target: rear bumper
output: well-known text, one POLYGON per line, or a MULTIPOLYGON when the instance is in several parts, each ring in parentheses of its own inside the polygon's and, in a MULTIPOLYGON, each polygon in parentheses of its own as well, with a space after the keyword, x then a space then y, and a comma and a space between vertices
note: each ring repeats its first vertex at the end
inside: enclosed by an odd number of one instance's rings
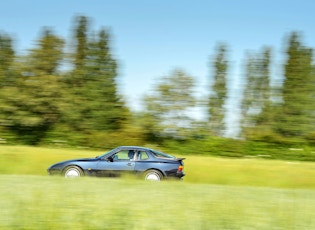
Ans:
POLYGON ((177 172, 176 175, 176 177, 180 178, 180 179, 186 175, 184 172, 177 172))

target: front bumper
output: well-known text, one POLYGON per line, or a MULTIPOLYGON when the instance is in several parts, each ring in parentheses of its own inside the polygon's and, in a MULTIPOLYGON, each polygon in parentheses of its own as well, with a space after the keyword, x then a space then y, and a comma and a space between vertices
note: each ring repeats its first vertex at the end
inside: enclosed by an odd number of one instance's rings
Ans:
POLYGON ((61 171, 58 169, 47 169, 47 174, 51 176, 56 175, 61 175, 61 171))

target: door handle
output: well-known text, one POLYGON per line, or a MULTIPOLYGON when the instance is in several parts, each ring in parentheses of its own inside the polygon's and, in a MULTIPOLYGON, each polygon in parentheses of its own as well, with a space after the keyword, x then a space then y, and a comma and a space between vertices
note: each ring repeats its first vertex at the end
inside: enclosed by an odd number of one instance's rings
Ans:
POLYGON ((129 163, 126 165, 131 166, 133 165, 133 163, 129 163))

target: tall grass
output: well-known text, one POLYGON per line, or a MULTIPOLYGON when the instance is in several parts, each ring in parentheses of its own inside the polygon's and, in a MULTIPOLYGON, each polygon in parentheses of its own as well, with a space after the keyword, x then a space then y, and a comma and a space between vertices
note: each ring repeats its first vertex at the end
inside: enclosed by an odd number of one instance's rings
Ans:
POLYGON ((0 145, 0 174, 17 174, 40 175, 47 175, 47 168, 52 164, 63 160, 76 158, 93 157, 101 154, 104 152, 99 152, 87 149, 84 150, 80 149, 69 149, 47 148, 40 147, 20 146, 8 146, 0 145))
MULTIPOLYGON (((185 161, 185 171, 187 175, 183 178, 185 182, 194 183, 199 183, 225 185, 260 186, 280 188, 307 188, 315 189, 315 162, 300 162, 258 159, 254 158, 226 158, 199 156, 193 156, 189 155, 185 161)), ((47 175, 46 171, 49 166, 54 163, 62 160, 85 157, 92 157, 103 154, 106 150, 102 152, 90 150, 53 149, 37 147, 19 146, 0 146, 0 174, 37 175, 47 175)))
POLYGON ((19 229, 141 229, 272 229, 315 229, 315 163, 278 161, 253 159, 235 159, 193 156, 189 156, 185 161, 185 170, 187 175, 183 182, 167 181, 153 183, 127 178, 120 179, 92 178, 66 179, 59 177, 47 177, 46 168, 51 164, 61 160, 84 157, 92 157, 103 153, 90 150, 78 150, 39 148, 20 146, 0 146, 0 230, 19 229))
POLYGON ((133 229, 254 229, 315 229, 315 190, 262 188, 241 186, 198 184, 175 182, 150 183, 137 180, 98 179, 94 178, 66 179, 57 177, 12 175, 0 175, 0 229, 133 229))
POLYGON ((233 158, 221 158, 211 157, 191 156, 185 162, 185 169, 187 172, 187 181, 195 183, 201 183, 227 185, 258 186, 281 188, 296 188, 315 189, 315 162, 282 161, 278 160, 255 159, 249 158, 251 159, 241 158, 237 159, 233 158))

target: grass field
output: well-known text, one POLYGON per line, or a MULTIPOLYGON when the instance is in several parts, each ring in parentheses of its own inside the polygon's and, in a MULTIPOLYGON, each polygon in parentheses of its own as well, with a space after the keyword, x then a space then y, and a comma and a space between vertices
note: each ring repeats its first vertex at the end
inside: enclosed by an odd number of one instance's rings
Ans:
POLYGON ((315 229, 315 163, 277 161, 253 159, 233 159, 191 156, 185 160, 185 169, 187 176, 183 182, 166 182, 152 183, 129 178, 117 179, 82 178, 78 179, 65 179, 61 177, 47 177, 46 168, 51 164, 59 160, 95 156, 103 153, 89 150, 76 150, 37 148, 21 146, 0 146, 0 229, 156 229, 315 229))

